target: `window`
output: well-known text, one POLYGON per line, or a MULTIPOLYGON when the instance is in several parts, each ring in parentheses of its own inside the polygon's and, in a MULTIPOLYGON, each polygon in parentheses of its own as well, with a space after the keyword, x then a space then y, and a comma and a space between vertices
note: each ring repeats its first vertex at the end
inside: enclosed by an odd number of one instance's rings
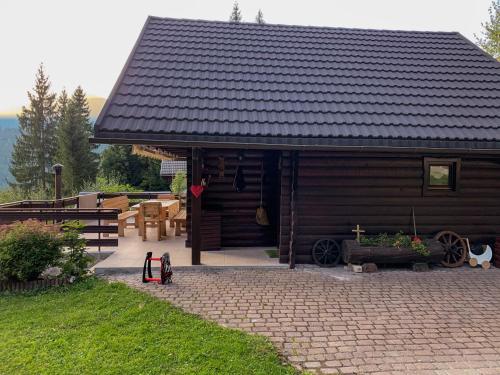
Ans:
POLYGON ((423 188, 424 195, 448 195, 446 194, 457 192, 458 188, 460 169, 460 159, 428 158, 424 158, 424 190, 423 188))

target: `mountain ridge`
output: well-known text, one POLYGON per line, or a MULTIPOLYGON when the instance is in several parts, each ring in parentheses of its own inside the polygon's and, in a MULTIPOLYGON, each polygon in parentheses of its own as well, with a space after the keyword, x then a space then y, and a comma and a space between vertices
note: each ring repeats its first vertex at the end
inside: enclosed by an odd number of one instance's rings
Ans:
MULTIPOLYGON (((106 98, 98 96, 87 96, 87 100, 89 105, 90 113, 90 118, 97 118, 104 105, 106 98)), ((0 111, 0 119, 6 119, 15 118, 21 113, 22 107, 12 109, 7 109, 3 111, 0 111)))

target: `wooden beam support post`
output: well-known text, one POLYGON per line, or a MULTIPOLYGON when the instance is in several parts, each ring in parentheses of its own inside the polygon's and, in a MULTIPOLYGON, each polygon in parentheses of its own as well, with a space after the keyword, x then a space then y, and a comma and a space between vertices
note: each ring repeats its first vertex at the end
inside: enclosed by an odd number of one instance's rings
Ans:
POLYGON ((296 231, 298 219, 296 203, 297 197, 297 190, 298 168, 298 155, 299 151, 292 151, 291 156, 291 163, 290 184, 291 188, 290 205, 290 238, 289 247, 289 268, 291 269, 295 268, 296 243, 295 239, 296 235, 296 231))
MULTIPOLYGON (((191 241, 192 261, 192 265, 201 265, 201 245, 202 241, 201 226, 202 207, 201 203, 202 195, 197 198, 190 192, 191 196, 191 241)), ((192 185, 201 185, 202 163, 202 157, 200 148, 192 148, 192 185)))
POLYGON ((55 200, 59 200, 62 199, 62 172, 63 166, 60 164, 54 164, 52 168, 54 172, 54 182, 55 200))

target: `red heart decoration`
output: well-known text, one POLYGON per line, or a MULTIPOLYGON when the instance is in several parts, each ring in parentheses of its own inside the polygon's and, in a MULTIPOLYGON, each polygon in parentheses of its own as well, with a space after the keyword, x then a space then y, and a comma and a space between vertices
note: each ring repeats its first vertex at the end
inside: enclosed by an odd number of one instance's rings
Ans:
POLYGON ((197 198, 200 196, 204 189, 204 186, 200 185, 192 185, 190 188, 191 193, 197 198))

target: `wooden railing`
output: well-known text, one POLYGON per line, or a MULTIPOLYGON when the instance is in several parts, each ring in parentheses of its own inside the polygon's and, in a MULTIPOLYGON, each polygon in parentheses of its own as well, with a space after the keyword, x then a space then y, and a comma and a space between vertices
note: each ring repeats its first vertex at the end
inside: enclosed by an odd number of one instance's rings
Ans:
POLYGON ((62 208, 73 207, 78 208, 79 202, 79 196, 75 196, 56 200, 27 200, 5 203, 0 205, 0 209, 7 208, 62 208))
POLYGON ((169 194, 168 190, 158 192, 124 192, 108 193, 98 192, 96 204, 98 208, 80 208, 80 196, 71 197, 54 200, 26 200, 0 204, 0 224, 4 224, 31 219, 46 222, 61 222, 73 220, 82 220, 93 223, 84 225, 83 233, 91 233, 98 234, 98 238, 94 239, 86 239, 88 247, 98 247, 105 246, 114 247, 118 246, 118 238, 102 238, 101 234, 107 234, 118 233, 118 227, 115 225, 108 226, 104 221, 117 221, 120 209, 109 209, 99 208, 103 199, 126 195, 131 201, 138 200, 155 199, 160 194, 169 194))
POLYGON ((129 199, 155 199, 159 196, 157 195, 166 194, 170 194, 170 192, 168 191, 164 191, 150 192, 145 191, 141 192, 118 192, 108 193, 102 192, 98 193, 98 199, 103 199, 116 197, 125 195, 129 197, 129 199))
POLYGON ((87 246, 92 247, 114 247, 118 246, 118 238, 101 238, 101 234, 119 233, 116 225, 112 226, 104 225, 103 221, 110 220, 117 220, 120 210, 116 209, 106 209, 98 208, 94 209, 64 208, 28 207, 24 207, 10 208, 0 207, 0 223, 5 224, 11 223, 17 221, 22 221, 30 219, 53 223, 74 220, 83 220, 92 222, 92 224, 85 224, 83 228, 83 233, 94 233, 98 234, 98 238, 94 239, 86 239, 87 246))

